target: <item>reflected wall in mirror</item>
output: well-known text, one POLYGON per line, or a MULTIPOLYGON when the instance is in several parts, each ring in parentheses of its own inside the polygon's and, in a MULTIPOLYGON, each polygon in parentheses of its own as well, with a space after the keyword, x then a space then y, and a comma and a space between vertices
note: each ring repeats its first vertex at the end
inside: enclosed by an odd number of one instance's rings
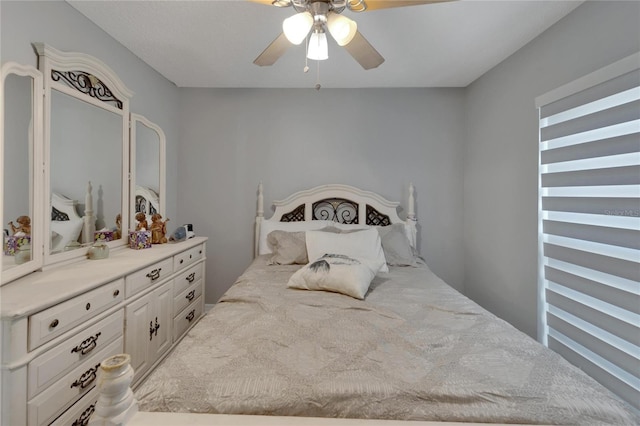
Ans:
POLYGON ((42 187, 40 180, 36 182, 35 176, 41 176, 42 168, 35 165, 42 165, 42 139, 41 126, 34 127, 34 123, 39 123, 42 118, 42 106, 37 97, 42 95, 42 76, 35 68, 7 62, 2 68, 2 115, 2 156, 3 178, 2 209, 3 227, 2 282, 7 282, 40 268, 42 262, 41 249, 39 249, 41 229, 33 219, 37 214, 39 204, 36 200, 35 192, 41 193, 42 187))
POLYGON ((133 197, 132 223, 134 223, 136 213, 142 212, 146 214, 148 223, 152 222, 151 216, 156 213, 165 214, 165 167, 166 137, 161 128, 144 117, 137 114, 131 114, 132 131, 131 138, 133 171, 135 186, 132 190, 133 197))
POLYGON ((51 103, 50 148, 50 183, 52 215, 50 253, 59 253, 79 243, 93 243, 95 230, 107 229, 113 231, 116 226, 116 216, 122 213, 122 159, 123 155, 121 142, 122 117, 109 110, 103 109, 67 94, 52 90, 51 103), (85 219, 91 223, 85 227, 85 219))
POLYGON ((44 265, 86 256, 86 250, 75 250, 92 244, 97 235, 106 239, 108 245, 115 247, 125 245, 130 216, 129 149, 129 99, 133 94, 110 68, 98 59, 86 54, 60 51, 42 43, 33 43, 39 58, 39 67, 44 77, 45 104, 44 109, 45 185, 46 213, 44 217, 44 228, 47 241, 44 259, 44 265), (119 234, 114 230, 119 226, 123 231, 117 239, 110 240, 119 234))

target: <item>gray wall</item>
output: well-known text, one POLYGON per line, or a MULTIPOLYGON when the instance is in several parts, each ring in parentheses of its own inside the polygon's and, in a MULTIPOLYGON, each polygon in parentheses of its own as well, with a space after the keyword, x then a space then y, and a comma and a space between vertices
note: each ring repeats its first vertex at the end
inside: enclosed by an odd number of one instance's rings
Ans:
POLYGON ((439 276, 484 306, 532 336, 536 336, 537 182, 537 113, 532 102, 536 96, 639 50, 640 2, 588 2, 465 89, 419 89, 287 90, 265 89, 179 90, 64 2, 17 2, 1 1, 0 6, 0 59, 36 65, 36 57, 30 42, 43 41, 59 49, 90 53, 107 63, 135 93, 130 108, 159 124, 167 135, 167 214, 173 224, 194 223, 197 234, 210 237, 207 270, 207 303, 213 303, 251 261, 256 183, 265 183, 265 202, 285 197, 292 192, 319 184, 340 182, 379 192, 391 200, 401 200, 406 208, 406 187, 411 180, 416 184, 421 253, 439 276))
MULTIPOLYGON (((177 104, 179 89, 134 55, 128 50, 65 2, 61 1, 9 1, 1 0, 0 5, 0 58, 2 62, 11 61, 37 66, 37 57, 30 43, 44 42, 59 50, 80 52, 91 54, 105 63, 116 72, 128 88, 135 92, 130 104, 131 111, 141 114, 162 127, 167 137, 167 216, 172 218, 177 216, 177 176, 176 167, 179 113, 177 104)), ((97 198, 94 188, 94 203, 97 198)))
POLYGON ((416 208, 420 226, 420 250, 435 273, 461 291, 463 282, 462 233, 462 167, 464 89, 323 89, 318 92, 312 89, 227 89, 207 90, 185 89, 181 91, 181 149, 178 156, 180 221, 193 223, 197 234, 209 236, 207 272, 207 303, 215 302, 251 261, 253 252, 253 225, 256 207, 256 189, 259 182, 263 181, 266 216, 271 216, 270 201, 283 198, 296 191, 327 183, 345 183, 367 190, 375 190, 388 199, 400 201, 406 209, 408 183, 414 182, 417 193, 416 208))
POLYGON ((538 132, 537 111, 534 106, 535 97, 640 50, 640 2, 586 2, 533 41, 467 87, 467 132, 464 159, 464 225, 465 293, 478 303, 532 336, 536 336, 537 322, 537 192, 538 132))

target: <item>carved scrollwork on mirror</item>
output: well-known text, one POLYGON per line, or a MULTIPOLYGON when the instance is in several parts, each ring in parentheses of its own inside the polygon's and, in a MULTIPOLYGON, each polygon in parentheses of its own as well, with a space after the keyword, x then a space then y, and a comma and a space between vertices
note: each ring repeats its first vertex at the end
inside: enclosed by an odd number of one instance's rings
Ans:
POLYGON ((4 64, 0 70, 1 79, 0 92, 0 160, 3 170, 0 185, 3 189, 2 210, 0 214, 3 224, 2 283, 6 283, 36 270, 42 265, 42 252, 38 248, 42 242, 42 228, 37 218, 42 212, 42 188, 41 181, 35 177, 42 175, 42 128, 41 123, 43 114, 42 101, 43 76, 36 68, 11 62, 4 64))
POLYGON ((94 241, 96 230, 113 231, 111 235, 121 236, 106 244, 114 247, 124 245, 126 241, 116 229, 128 229, 130 205, 129 158, 129 99, 133 94, 109 67, 94 57, 81 53, 62 52, 42 43, 34 43, 39 59, 39 67, 44 76, 45 103, 44 110, 45 184, 46 216, 52 218, 44 222, 44 235, 48 236, 45 246, 44 264, 48 264, 84 256, 86 250, 72 250, 73 248, 91 245, 94 241), (68 216, 68 220, 61 220, 56 210, 68 216))

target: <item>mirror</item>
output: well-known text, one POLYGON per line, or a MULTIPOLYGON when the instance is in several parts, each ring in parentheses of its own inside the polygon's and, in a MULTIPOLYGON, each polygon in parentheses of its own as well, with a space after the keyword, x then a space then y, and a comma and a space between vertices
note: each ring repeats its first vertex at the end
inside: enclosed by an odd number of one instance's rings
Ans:
POLYGON ((160 213, 164 218, 165 212, 164 208, 165 202, 165 169, 166 137, 161 128, 144 117, 137 114, 131 114, 131 141, 133 180, 134 184, 131 190, 132 196, 132 214, 131 223, 136 224, 135 215, 140 212, 145 213, 147 222, 151 223, 153 213, 160 213))
POLYGON ((90 244, 94 242, 95 231, 116 231, 116 217, 122 213, 122 160, 123 156, 121 140, 122 128, 122 117, 113 112, 56 90, 51 90, 50 157, 51 225, 50 254, 68 251, 78 244, 90 244))
POLYGON ((37 96, 42 94, 42 76, 35 68, 7 62, 2 68, 2 89, 0 98, 2 99, 2 155, 3 179, 2 212, 3 224, 2 283, 10 281, 35 270, 41 265, 40 230, 33 219, 38 216, 38 203, 34 196, 34 191, 39 191, 41 186, 36 187, 36 176, 40 176, 43 168, 34 166, 42 163, 41 144, 42 137, 41 126, 34 127, 34 123, 42 119, 42 105, 37 96))
POLYGON ((34 47, 39 56, 39 67, 44 76, 45 101, 44 106, 45 192, 44 233, 45 237, 44 265, 86 256, 87 248, 99 238, 112 247, 123 246, 126 242, 129 218, 129 99, 132 94, 113 71, 98 59, 82 53, 62 52, 42 43, 34 43, 34 47))

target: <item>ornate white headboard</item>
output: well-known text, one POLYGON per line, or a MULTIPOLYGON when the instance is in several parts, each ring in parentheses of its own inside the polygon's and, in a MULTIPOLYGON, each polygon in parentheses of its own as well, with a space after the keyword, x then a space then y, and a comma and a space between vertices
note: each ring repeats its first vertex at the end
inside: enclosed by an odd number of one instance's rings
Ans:
POLYGON ((135 192, 135 212, 144 212, 147 216, 147 220, 150 221, 153 214, 160 212, 159 205, 159 197, 157 193, 153 190, 147 187, 136 185, 135 192))
POLYGON ((262 221, 293 222, 320 220, 327 220, 341 223, 377 226, 386 226, 397 223, 402 223, 410 229, 410 244, 415 247, 417 238, 414 190, 413 184, 409 184, 408 207, 406 220, 399 218, 397 210, 399 203, 390 201, 376 193, 341 184, 333 184, 318 186, 310 189, 297 192, 283 200, 273 202, 275 210, 271 218, 265 220, 264 212, 263 186, 261 182, 258 187, 257 213, 255 224, 255 236, 254 255, 258 255, 258 242, 262 221))

